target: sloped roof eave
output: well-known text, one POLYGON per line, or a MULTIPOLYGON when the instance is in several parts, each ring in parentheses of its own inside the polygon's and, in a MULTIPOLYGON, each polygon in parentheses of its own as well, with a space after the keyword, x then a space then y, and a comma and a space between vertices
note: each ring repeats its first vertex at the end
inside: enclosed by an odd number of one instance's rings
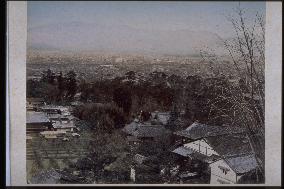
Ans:
MULTIPOLYGON (((257 165, 253 168, 243 172, 239 172, 237 169, 236 171, 236 168, 227 160, 231 158, 225 158, 227 157, 223 158, 223 159, 230 168, 238 175, 243 175, 252 171, 258 168, 258 165, 257 165)), ((254 154, 248 154, 246 155, 242 155, 245 156, 249 156, 254 154)), ((242 156, 237 156, 240 157, 242 156)))

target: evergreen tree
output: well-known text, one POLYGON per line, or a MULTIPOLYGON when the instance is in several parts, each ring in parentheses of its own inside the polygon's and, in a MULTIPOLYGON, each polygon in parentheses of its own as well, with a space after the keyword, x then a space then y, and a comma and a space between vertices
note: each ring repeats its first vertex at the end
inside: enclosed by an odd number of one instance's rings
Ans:
POLYGON ((76 93, 77 91, 77 85, 76 76, 77 76, 75 72, 73 71, 69 71, 66 75, 66 87, 67 93, 66 97, 70 99, 72 99, 76 93))
POLYGON ((116 89, 115 89, 113 93, 113 100, 117 105, 123 109, 124 113, 128 114, 129 113, 131 108, 132 102, 131 92, 126 88, 121 87, 116 89))
POLYGON ((47 71, 43 72, 42 77, 42 81, 45 82, 46 82, 53 85, 55 80, 55 74, 52 70, 48 69, 47 71))
POLYGON ((174 104, 172 110, 170 112, 170 116, 167 126, 168 124, 169 128, 174 129, 178 126, 176 124, 178 119, 180 115, 180 114, 179 112, 176 104, 174 104))
POLYGON ((59 92, 58 97, 61 98, 64 96, 64 81, 65 77, 64 79, 63 75, 61 71, 57 77, 57 81, 58 87, 57 85, 59 92))

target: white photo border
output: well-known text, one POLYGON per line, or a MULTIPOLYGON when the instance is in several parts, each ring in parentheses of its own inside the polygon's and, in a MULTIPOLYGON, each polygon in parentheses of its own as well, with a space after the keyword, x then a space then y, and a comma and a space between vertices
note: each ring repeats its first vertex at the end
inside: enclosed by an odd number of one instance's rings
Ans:
MULTIPOLYGON (((25 129, 26 117, 26 49, 27 27, 27 2, 21 1, 7 1, 8 36, 7 49, 8 55, 7 59, 8 79, 8 83, 7 87, 8 91, 7 115, 10 115, 7 120, 7 144, 8 148, 6 152, 7 162, 10 163, 6 170, 8 185, 17 186, 59 186, 56 184, 49 185, 43 184, 27 184, 26 175, 26 133, 25 129)), ((245 184, 241 186, 281 186, 281 119, 282 75, 282 2, 266 2, 266 49, 265 53, 266 57, 265 74, 265 141, 266 148, 265 157, 265 184, 245 184)), ((74 184, 72 186, 166 186, 163 184, 74 184)), ((196 184, 167 184, 167 186, 197 186, 196 184)), ((198 184, 198 186, 219 186, 221 185, 202 184, 198 184)), ((70 186, 69 184, 60 184, 63 186, 70 186)))

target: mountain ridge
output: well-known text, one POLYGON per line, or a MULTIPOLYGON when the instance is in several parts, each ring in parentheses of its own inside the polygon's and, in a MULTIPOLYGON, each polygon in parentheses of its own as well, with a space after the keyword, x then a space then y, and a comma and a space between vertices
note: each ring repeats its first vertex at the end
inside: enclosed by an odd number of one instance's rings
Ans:
POLYGON ((132 27, 118 24, 111 26, 100 24, 91 24, 87 23, 71 22, 72 23, 59 24, 55 24, 44 26, 29 28, 27 46, 29 50, 61 50, 82 51, 87 50, 113 52, 135 53, 180 54, 195 54, 205 47, 210 47, 213 49, 217 49, 221 45, 218 34, 205 31, 195 31, 186 29, 176 30, 155 30, 139 29, 132 27))

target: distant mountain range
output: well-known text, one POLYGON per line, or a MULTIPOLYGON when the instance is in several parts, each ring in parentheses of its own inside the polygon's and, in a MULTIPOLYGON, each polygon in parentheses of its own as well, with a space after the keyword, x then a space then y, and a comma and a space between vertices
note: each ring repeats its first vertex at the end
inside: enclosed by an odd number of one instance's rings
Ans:
MULTIPOLYGON (((99 24, 89 24, 77 22, 71 22, 73 23, 55 24, 31 28, 28 31, 28 38, 27 45, 29 50, 49 51, 97 51, 106 52, 129 53, 163 54, 178 54, 183 55, 194 54, 198 54, 200 50, 209 47, 218 51, 219 47, 221 45, 218 34, 205 31, 199 31, 183 30, 172 31, 168 30, 143 30, 121 25, 110 26, 99 24)), ((222 49, 218 52, 222 54, 222 49)))

